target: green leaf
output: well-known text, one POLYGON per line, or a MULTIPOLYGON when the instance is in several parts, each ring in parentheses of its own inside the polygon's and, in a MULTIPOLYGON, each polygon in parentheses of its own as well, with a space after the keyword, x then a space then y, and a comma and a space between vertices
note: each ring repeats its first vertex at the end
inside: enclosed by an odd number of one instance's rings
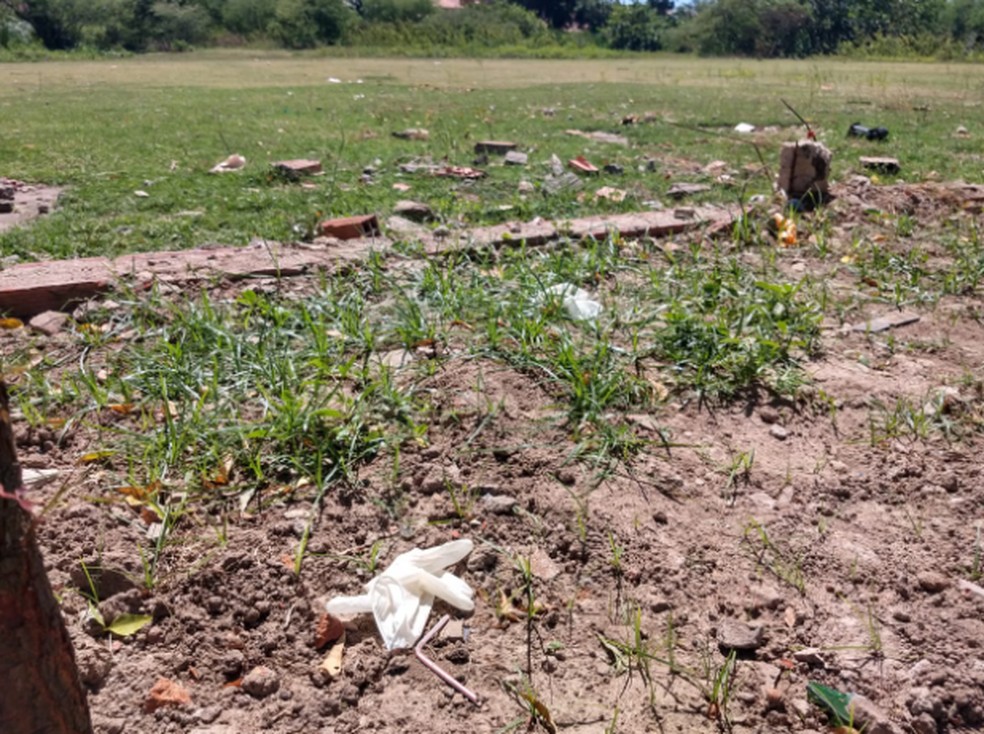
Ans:
POLYGON ((832 719, 835 726, 851 726, 853 722, 853 716, 850 710, 850 695, 811 681, 807 683, 807 693, 809 701, 824 709, 832 719))
POLYGON ((152 617, 148 615, 122 614, 113 621, 114 622, 105 628, 107 631, 120 637, 127 637, 133 635, 152 621, 152 617))

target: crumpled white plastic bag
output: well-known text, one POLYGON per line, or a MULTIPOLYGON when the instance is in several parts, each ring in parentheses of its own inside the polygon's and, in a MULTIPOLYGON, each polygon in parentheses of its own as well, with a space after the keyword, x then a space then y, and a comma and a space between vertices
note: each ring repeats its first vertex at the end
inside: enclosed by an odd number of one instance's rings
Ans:
POLYGON ((545 293, 549 296, 560 296, 564 307, 568 315, 572 320, 581 321, 596 319, 601 313, 603 309, 602 305, 591 298, 589 293, 571 283, 560 283, 545 289, 545 293))
POLYGON ((362 613, 372 613, 385 646, 388 650, 411 647, 422 634, 436 596, 463 611, 474 610, 474 592, 468 584, 445 569, 457 563, 471 552, 473 545, 471 540, 461 539, 428 549, 416 548, 397 557, 388 568, 365 585, 366 594, 353 597, 338 597, 327 602, 327 612, 338 617, 349 618, 362 613))

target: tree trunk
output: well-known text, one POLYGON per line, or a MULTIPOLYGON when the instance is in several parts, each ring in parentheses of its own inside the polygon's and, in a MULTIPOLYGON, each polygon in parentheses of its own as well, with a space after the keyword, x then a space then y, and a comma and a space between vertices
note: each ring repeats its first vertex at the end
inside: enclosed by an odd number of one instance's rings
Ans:
POLYGON ((13 496, 22 492, 21 468, 16 458, 6 385, 0 379, 0 483, 8 496, 0 499, 0 692, 0 732, 7 734, 91 734, 92 730, 85 694, 80 683, 71 642, 45 572, 43 563, 36 541, 34 519, 13 496))

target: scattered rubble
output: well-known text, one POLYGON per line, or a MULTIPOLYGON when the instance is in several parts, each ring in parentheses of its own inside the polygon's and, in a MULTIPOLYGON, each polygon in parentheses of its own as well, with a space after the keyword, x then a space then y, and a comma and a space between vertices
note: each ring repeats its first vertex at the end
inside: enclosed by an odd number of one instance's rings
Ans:
POLYGON ((475 154, 486 154, 503 155, 516 150, 518 144, 508 141, 478 141, 474 147, 475 154))
POLYGON ((566 135, 576 136, 603 143, 628 146, 630 141, 624 136, 612 133, 601 131, 588 132, 572 129, 565 130, 566 135))
POLYGON ((683 183, 673 183, 667 193, 668 197, 674 199, 681 199, 689 196, 711 191, 711 186, 705 184, 683 183))
POLYGON ((396 203, 393 211, 395 215, 402 217, 415 222, 421 222, 428 221, 434 218, 434 212, 428 205, 419 202, 407 200, 401 200, 396 203))
POLYGON ((233 172, 241 170, 245 167, 246 163, 245 157, 239 154, 232 154, 218 163, 210 169, 210 173, 218 173, 233 172))
POLYGON ((871 141, 883 141, 887 139, 889 135, 888 129, 884 127, 879 127, 869 128, 857 122, 850 125, 847 133, 848 137, 863 137, 871 141))
POLYGON ((375 237, 381 234, 378 220, 375 214, 339 218, 323 221, 319 226, 319 231, 323 236, 332 237, 343 240, 355 239, 365 237, 375 237))
POLYGON ((416 141, 425 141, 429 140, 429 130, 422 128, 408 128, 401 131, 396 131, 392 133, 393 137, 400 139, 416 141))
POLYGON ((879 157, 863 156, 858 159, 864 169, 887 174, 896 174, 900 172, 901 168, 898 159, 889 157, 879 157))
POLYGON ((528 163, 528 154, 516 151, 511 151, 505 154, 505 164, 515 166, 526 166, 528 163))
POLYGON ((322 172, 322 164, 320 160, 297 159, 285 160, 276 162, 271 165, 275 171, 291 180, 297 180, 304 176, 317 174, 322 172))
POLYGON ((780 155, 780 168, 778 178, 778 186, 786 195, 790 201, 820 203, 827 199, 829 191, 828 179, 832 155, 831 151, 819 142, 807 139, 797 142, 783 144, 780 155))
POLYGON ((579 156, 569 161, 569 166, 577 171, 591 175, 595 175, 599 173, 599 169, 582 156, 579 156))

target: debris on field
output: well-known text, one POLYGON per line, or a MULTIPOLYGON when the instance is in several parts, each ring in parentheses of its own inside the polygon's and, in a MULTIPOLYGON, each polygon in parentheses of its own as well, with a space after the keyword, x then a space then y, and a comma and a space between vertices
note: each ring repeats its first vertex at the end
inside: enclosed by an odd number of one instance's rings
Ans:
POLYGON ((599 169, 582 156, 579 156, 570 160, 569 165, 576 170, 588 174, 595 175, 599 173, 599 169))
POLYGON ((149 714, 163 707, 187 705, 191 702, 190 693, 182 685, 161 676, 150 690, 144 704, 144 711, 149 714))
POLYGON ((343 631, 340 636, 336 639, 320 664, 319 668, 324 671, 333 679, 338 677, 341 673, 343 666, 344 651, 346 639, 343 631))
POLYGON ((398 191, 402 193, 409 191, 412 187, 406 183, 398 182, 392 185, 392 189, 398 191))
POLYGON ((30 328, 46 336, 53 336, 61 332, 70 319, 69 314, 58 311, 50 310, 39 314, 30 319, 29 324, 30 328))
POLYGON ((956 128, 955 133, 954 133, 956 137, 969 138, 970 136, 969 130, 965 126, 961 125, 956 128))
POLYGON ((384 571, 365 585, 366 594, 354 597, 336 597, 327 603, 327 612, 342 618, 349 618, 359 614, 372 613, 386 649, 411 648, 423 632, 435 598, 439 598, 461 610, 470 611, 474 608, 474 592, 469 585, 446 569, 456 564, 468 555, 473 548, 472 540, 462 539, 427 549, 415 548, 398 556, 384 571))
POLYGON ((575 191, 583 187, 583 184, 576 174, 569 172, 565 172, 559 175, 549 175, 544 179, 543 186, 544 191, 549 194, 556 194, 566 190, 575 191))
POLYGON ((38 488, 49 483, 61 475, 61 471, 54 469, 42 469, 22 468, 22 483, 25 488, 38 488))
POLYGON ((505 155, 510 152, 516 150, 518 144, 508 141, 478 141, 474 147, 475 154, 484 154, 505 155))
POLYGON ((606 186, 598 189, 595 193, 595 198, 603 199, 615 202, 622 202, 626 198, 627 192, 624 190, 606 186))
POLYGON ((0 213, 11 213, 14 208, 14 204, 16 189, 12 182, 9 182, 5 179, 0 179, 0 213))
POLYGON ((600 303, 592 299, 589 293, 571 283, 561 283, 547 288, 544 293, 549 297, 560 297, 564 308, 570 318, 576 321, 584 321, 596 319, 604 309, 600 303))
POLYGON ((623 126, 627 126, 637 124, 640 120, 640 116, 634 113, 625 116, 622 118, 621 123, 623 126))
POLYGON ((531 194, 535 192, 535 187, 533 183, 527 180, 521 180, 518 185, 517 188, 518 193, 522 195, 531 194))
POLYGON ((970 594, 974 594, 978 596, 984 601, 984 587, 970 581, 964 579, 960 579, 957 584, 958 588, 970 594))
POLYGON ((434 218, 434 212, 429 206, 423 203, 409 200, 400 200, 395 205, 393 210, 394 214, 416 222, 421 222, 430 220, 434 218))
POLYGON ((505 165, 522 166, 526 166, 528 163, 528 154, 516 151, 510 151, 505 156, 505 165))
POLYGON ((149 198, 150 194, 147 192, 143 190, 136 190, 133 192, 135 197, 140 198, 149 198))
POLYGON ((429 643, 448 623, 450 619, 450 615, 444 615, 420 640, 414 648, 415 657, 428 669, 474 704, 478 704, 478 695, 468 688, 438 665, 435 661, 425 655, 424 650, 429 643))
POLYGON ((753 132, 757 129, 756 126, 748 123, 741 122, 734 126, 734 131, 743 134, 748 134, 753 132))
POLYGON ((603 171, 608 174, 615 175, 620 175, 624 174, 624 169, 621 165, 612 163, 608 163, 603 167, 603 171))
POLYGON ((780 246, 785 247, 796 246, 798 237, 796 222, 792 217, 787 217, 780 213, 775 213, 770 223, 772 229, 780 246))
POLYGON ((344 627, 341 621, 336 617, 325 612, 319 619, 316 626, 314 644, 315 648, 319 650, 336 641, 344 635, 344 627))
POLYGON ((734 619, 723 619, 718 627, 717 638, 719 647, 728 651, 753 651, 761 647, 765 642, 764 628, 760 626, 752 626, 734 619))
POLYGON ((474 168, 448 165, 446 166, 438 167, 433 171, 433 175, 440 177, 449 177, 467 179, 478 179, 483 178, 487 175, 485 171, 474 168))
POLYGON ((265 698, 275 693, 279 690, 281 681, 276 672, 267 666, 260 665, 249 671, 243 678, 241 682, 241 688, 247 693, 255 698, 260 699, 265 698))
POLYGON ((630 141, 625 137, 621 135, 600 131, 587 132, 574 129, 569 129, 564 131, 568 135, 581 137, 598 142, 628 146, 630 141))
POLYGON ((215 173, 232 172, 242 170, 246 164, 246 158, 239 154, 230 154, 227 158, 213 166, 210 170, 211 173, 215 173))
POLYGON ((835 726, 849 726, 853 721, 853 715, 849 708, 850 696, 838 690, 810 681, 807 685, 807 697, 810 702, 818 706, 825 711, 835 726))
POLYGON ((921 319, 919 315, 909 312, 900 312, 880 317, 856 324, 850 327, 851 331, 862 333, 878 333, 905 326, 918 322, 921 319))
POLYGON ((321 222, 319 229, 321 235, 332 237, 343 240, 379 236, 381 233, 377 217, 373 214, 332 219, 321 222))
POLYGON ((869 128, 857 122, 850 125, 847 134, 848 137, 863 137, 871 141, 883 141, 887 139, 889 135, 888 129, 884 127, 879 127, 869 128))
POLYGON ((401 131, 396 131, 392 133, 393 137, 400 139, 418 141, 425 141, 429 140, 429 130, 422 128, 408 128, 401 131))
POLYGON ((296 159, 275 162, 271 165, 278 173, 292 180, 296 180, 306 175, 314 175, 322 172, 322 163, 318 160, 296 159))
POLYGON ((864 169, 887 174, 896 174, 900 172, 901 168, 898 159, 889 157, 867 157, 861 156, 859 161, 864 169))
POLYGON ((811 140, 802 140, 798 142, 783 144, 780 155, 780 168, 778 176, 778 185, 790 201, 797 200, 802 208, 809 208, 825 201, 828 197, 829 189, 828 178, 832 156, 831 151, 821 143, 811 140))
POLYGON ((674 183, 667 192, 667 196, 674 199, 681 199, 693 195, 706 192, 711 190, 711 186, 705 184, 683 183, 674 183))

